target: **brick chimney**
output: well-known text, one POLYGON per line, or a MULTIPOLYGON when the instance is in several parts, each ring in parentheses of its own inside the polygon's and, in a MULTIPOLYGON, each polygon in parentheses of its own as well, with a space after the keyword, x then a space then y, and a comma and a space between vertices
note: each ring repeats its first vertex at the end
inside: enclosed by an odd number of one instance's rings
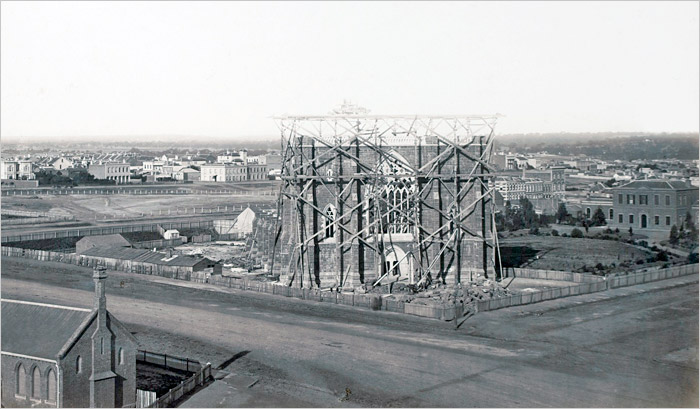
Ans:
POLYGON ((98 315, 104 314, 106 311, 106 305, 105 286, 107 275, 106 268, 101 266, 95 268, 93 272, 93 280, 95 285, 94 304, 93 309, 98 310, 98 315))
POLYGON ((106 305, 105 287, 107 276, 106 267, 96 267, 93 272, 93 279, 95 284, 94 309, 97 313, 95 331, 91 334, 92 348, 90 387, 90 407, 115 407, 117 386, 116 381, 117 375, 113 372, 114 362, 113 340, 114 336, 108 325, 108 316, 106 305))

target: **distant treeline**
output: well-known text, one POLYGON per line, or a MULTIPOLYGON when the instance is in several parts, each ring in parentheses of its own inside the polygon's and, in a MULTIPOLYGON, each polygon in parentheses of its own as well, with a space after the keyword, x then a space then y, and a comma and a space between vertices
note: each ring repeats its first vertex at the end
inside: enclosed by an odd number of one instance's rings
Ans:
POLYGON ((620 133, 576 134, 549 134, 497 135, 496 140, 497 147, 504 148, 520 153, 533 153, 545 151, 551 154, 566 155, 585 155, 610 160, 618 159, 625 160, 648 159, 676 159, 687 160, 698 159, 698 134, 624 134, 620 133))

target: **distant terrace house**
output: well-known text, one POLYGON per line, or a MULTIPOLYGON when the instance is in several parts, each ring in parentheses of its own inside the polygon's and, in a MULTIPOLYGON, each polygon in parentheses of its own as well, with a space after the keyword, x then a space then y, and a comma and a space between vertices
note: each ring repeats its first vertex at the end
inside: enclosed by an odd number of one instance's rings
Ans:
POLYGON ((136 362, 137 340, 106 308, 105 286, 106 272, 97 270, 92 274, 95 282, 95 292, 93 308, 87 309, 6 299, 2 299, 2 407, 121 407, 136 404, 136 362))
MULTIPOLYGON (((613 196, 613 202, 614 222, 610 225, 623 229, 629 228, 670 231, 673 225, 679 226, 684 222, 686 214, 690 212, 692 217, 696 217, 691 206, 698 200, 698 188, 683 181, 673 181, 662 179, 654 180, 636 180, 620 186, 612 188, 613 196)), ((697 218, 693 221, 697 224, 697 218)))
POLYGON ((130 165, 123 163, 104 163, 102 164, 91 164, 88 169, 88 173, 92 175, 97 179, 115 180, 117 184, 126 184, 130 182, 130 165))
POLYGON ((63 157, 61 157, 51 163, 51 167, 56 170, 60 171, 63 170, 73 167, 73 162, 63 157))
POLYGON ((0 167, 0 179, 21 180, 31 180, 36 178, 33 172, 33 163, 28 160, 21 160, 19 161, 2 161, 0 167))

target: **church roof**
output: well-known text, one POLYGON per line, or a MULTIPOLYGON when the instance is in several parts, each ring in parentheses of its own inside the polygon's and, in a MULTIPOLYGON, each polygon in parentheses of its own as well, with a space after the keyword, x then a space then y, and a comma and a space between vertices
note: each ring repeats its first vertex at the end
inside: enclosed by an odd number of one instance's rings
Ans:
POLYGON ((47 359, 55 360, 62 349, 71 339, 74 333, 90 322, 93 314, 90 309, 75 308, 56 305, 35 303, 6 299, 2 299, 1 342, 2 351, 17 354, 47 359))

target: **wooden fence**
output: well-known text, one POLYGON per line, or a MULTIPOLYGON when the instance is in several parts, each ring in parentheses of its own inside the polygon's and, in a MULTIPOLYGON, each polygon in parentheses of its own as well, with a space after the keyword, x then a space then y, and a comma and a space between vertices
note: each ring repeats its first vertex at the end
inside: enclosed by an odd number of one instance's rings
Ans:
POLYGON ((168 369, 175 369, 190 372, 195 372, 200 371, 203 367, 203 365, 197 361, 185 358, 143 350, 138 350, 136 356, 136 361, 156 365, 168 369))
POLYGON ((176 187, 149 188, 140 186, 128 187, 118 187, 114 186, 108 187, 63 188, 18 188, 14 189, 3 186, 1 193, 2 196, 27 196, 50 195, 115 195, 119 194, 134 195, 225 195, 252 196, 277 196, 278 190, 257 190, 253 189, 249 190, 221 189, 199 189, 176 187))
POLYGON ((155 408, 163 408, 171 406, 185 395, 199 386, 203 385, 212 377, 211 364, 207 363, 207 364, 190 377, 168 392, 159 398, 148 407, 155 408))
MULTIPOLYGON (((698 264, 691 264, 645 272, 641 272, 624 275, 613 275, 608 277, 588 276, 578 273, 555 272, 553 273, 574 274, 574 281, 580 284, 526 293, 524 292, 507 297, 490 299, 477 302, 476 307, 477 311, 481 312, 514 306, 530 304, 558 298, 604 291, 609 289, 640 284, 693 274, 698 274, 698 264), (575 281, 577 276, 582 276, 580 281, 575 281)), ((531 276, 528 278, 543 278, 551 275, 552 271, 520 269, 520 275, 516 270, 516 277, 531 276), (529 270, 529 272, 521 271, 529 270)))
POLYGON ((121 226, 112 226, 81 228, 38 232, 8 236, 2 236, 1 243, 8 243, 20 241, 25 241, 51 239, 71 237, 77 237, 101 235, 148 231, 157 231, 157 226, 160 225, 167 229, 189 229, 204 228, 208 229, 213 227, 213 220, 204 220, 200 221, 169 222, 146 224, 133 224, 121 226))
MULTIPOLYGON (((208 283, 225 287, 322 302, 338 304, 370 309, 397 312, 437 319, 450 320, 459 315, 462 306, 439 306, 408 303, 387 299, 378 294, 340 293, 315 289, 287 287, 275 282, 265 282, 218 275, 211 275, 204 272, 181 271, 176 267, 147 265, 126 260, 100 260, 64 253, 8 247, 2 246, 1 251, 2 256, 22 257, 48 261, 57 261, 88 266, 105 266, 112 269, 142 274, 150 274, 202 283, 208 283)), ((604 291, 608 289, 650 282, 685 275, 698 274, 698 263, 644 272, 606 277, 588 275, 577 273, 527 269, 515 269, 516 277, 563 280, 570 277, 571 286, 555 288, 480 301, 475 303, 475 310, 480 312, 533 303, 565 297, 604 291)))
POLYGON ((1 256, 27 258, 42 261, 51 261, 77 265, 87 267, 96 267, 101 266, 114 270, 140 274, 153 275, 169 278, 190 281, 193 271, 193 267, 187 266, 174 266, 127 260, 92 256, 80 255, 73 253, 66 253, 58 251, 52 251, 36 250, 2 246, 0 252, 1 256))

